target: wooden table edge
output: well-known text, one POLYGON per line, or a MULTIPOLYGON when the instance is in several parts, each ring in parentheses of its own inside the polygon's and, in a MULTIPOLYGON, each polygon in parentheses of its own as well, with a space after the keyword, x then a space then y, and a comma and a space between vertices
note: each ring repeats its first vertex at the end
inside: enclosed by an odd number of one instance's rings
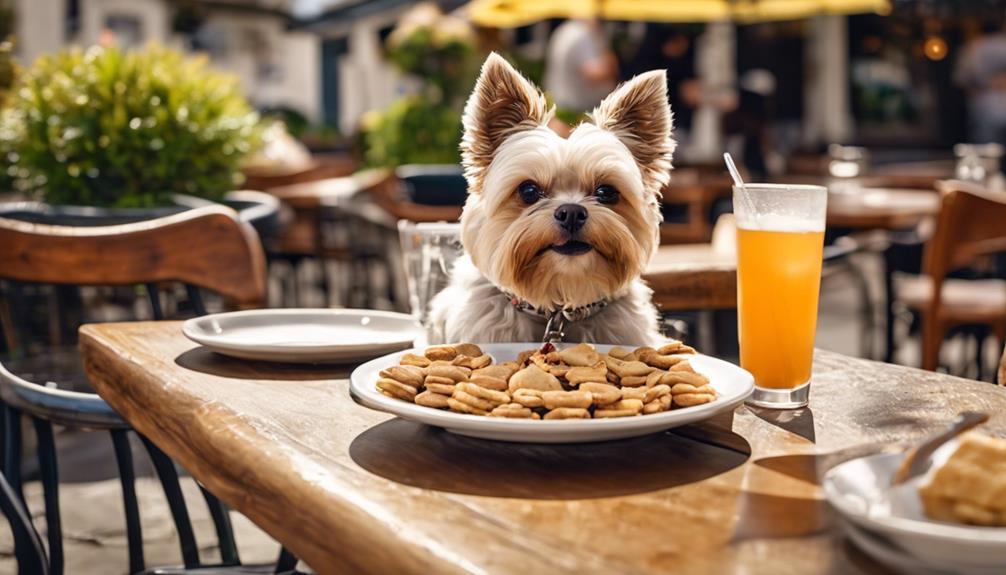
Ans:
MULTIPOLYGON (((184 440, 185 433, 175 429, 167 429, 152 419, 144 409, 129 399, 129 391, 112 383, 116 378, 102 367, 113 360, 125 364, 130 380, 137 381, 146 377, 131 358, 115 357, 108 340, 99 332, 100 325, 83 325, 79 331, 79 346, 86 373, 99 395, 127 420, 132 426, 184 467, 190 474, 230 507, 243 513, 257 525, 276 539, 281 528, 287 534, 301 532, 305 535, 294 541, 284 541, 285 546, 319 573, 363 572, 363 566, 350 560, 354 557, 353 545, 345 545, 346 553, 334 554, 328 549, 306 546, 312 540, 306 534, 323 527, 310 525, 292 514, 285 521, 262 514, 260 508, 252 505, 222 477, 230 475, 232 484, 240 484, 254 469, 228 468, 224 474, 218 467, 213 474, 202 468, 215 459, 211 454, 199 457, 195 449, 179 449, 179 444, 194 447, 196 442, 184 440), (182 439, 170 439, 171 434, 182 439)), ((432 572, 461 573, 466 571, 442 563, 432 564, 416 549, 402 545, 398 550, 401 572, 428 573, 432 572)), ((218 431, 222 434, 257 433, 252 427, 242 424, 225 405, 179 404, 177 408, 214 412, 214 417, 230 419, 230 425, 220 425, 218 431)), ((383 539, 381 532, 362 533, 361 522, 354 521, 345 541, 363 537, 377 542, 383 539)), ((329 498, 335 513, 367 515, 364 511, 347 506, 343 500, 329 498)), ((281 499, 288 493, 283 487, 261 476, 268 483, 273 483, 268 490, 281 499)), ((159 398, 163 401, 178 401, 176 396, 159 398)), ((292 510, 298 507, 289 501, 287 508, 292 510)), ((157 390, 157 385, 147 387, 157 390)))

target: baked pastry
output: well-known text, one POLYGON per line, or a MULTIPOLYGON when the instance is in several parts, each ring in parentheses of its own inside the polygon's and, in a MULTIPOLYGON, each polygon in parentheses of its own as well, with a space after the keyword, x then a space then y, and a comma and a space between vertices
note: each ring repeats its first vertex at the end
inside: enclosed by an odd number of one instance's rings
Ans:
POLYGON ((932 474, 928 482, 918 489, 926 515, 932 519, 973 525, 1006 527, 1006 439, 993 438, 977 432, 972 432, 961 436, 959 446, 946 462, 932 474))

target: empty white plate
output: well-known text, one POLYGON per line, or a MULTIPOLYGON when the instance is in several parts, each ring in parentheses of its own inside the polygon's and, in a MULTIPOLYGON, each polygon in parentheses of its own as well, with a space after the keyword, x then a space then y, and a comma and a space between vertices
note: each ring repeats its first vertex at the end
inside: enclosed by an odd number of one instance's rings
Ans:
MULTIPOLYGON (((835 467, 826 474, 823 484, 824 493, 831 506, 859 531, 851 534, 853 541, 859 543, 863 550, 881 560, 890 563, 890 557, 896 555, 909 556, 933 569, 977 575, 1006 573, 1006 528, 980 527, 930 520, 925 516, 917 490, 926 477, 919 477, 892 488, 889 481, 903 458, 903 454, 878 454, 849 461, 835 467), (884 540, 875 537, 863 545, 863 539, 878 533, 884 540)), ((956 448, 956 442, 950 442, 939 449, 934 456, 934 471, 956 448)))
MULTIPOLYGON (((376 389, 376 382, 381 370, 399 363, 400 358, 405 352, 398 352, 364 363, 352 373, 350 391, 354 400, 364 406, 394 414, 402 418, 442 428, 457 434, 493 440, 534 443, 575 443, 618 439, 645 435, 706 419, 720 413, 731 410, 745 400, 753 389, 753 378, 750 373, 730 363, 707 356, 697 355, 690 360, 694 368, 708 377, 719 395, 715 401, 699 406, 677 409, 657 414, 607 419, 571 420, 531 420, 490 417, 463 414, 421 406, 386 396, 376 389)), ((483 351, 494 358, 494 364, 515 359, 520 352, 540 347, 541 343, 507 343, 503 344, 479 344, 483 351)), ((594 345, 598 351, 605 352, 614 346, 608 345, 594 345)), ((409 350, 421 354, 423 350, 409 350)))
POLYGON ((361 361, 394 351, 411 347, 416 339, 422 335, 422 328, 412 316, 386 311, 354 309, 264 309, 214 314, 186 320, 182 328, 186 337, 218 353, 244 359, 294 363, 327 363, 361 361))

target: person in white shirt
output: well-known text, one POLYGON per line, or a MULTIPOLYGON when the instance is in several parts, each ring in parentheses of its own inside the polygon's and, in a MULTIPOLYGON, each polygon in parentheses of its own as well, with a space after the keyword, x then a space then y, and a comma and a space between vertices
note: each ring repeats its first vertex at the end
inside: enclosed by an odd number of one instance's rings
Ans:
POLYGON ((568 20, 559 26, 553 33, 550 39, 547 54, 544 87, 561 110, 582 113, 590 110, 616 87, 618 76, 618 64, 598 20, 568 20))

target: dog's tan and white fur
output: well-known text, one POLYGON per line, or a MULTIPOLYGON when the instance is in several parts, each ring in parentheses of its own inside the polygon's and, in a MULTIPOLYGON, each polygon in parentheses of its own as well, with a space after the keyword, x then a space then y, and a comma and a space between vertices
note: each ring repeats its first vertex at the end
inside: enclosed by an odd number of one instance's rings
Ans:
POLYGON ((659 191, 668 182, 673 143, 664 72, 654 71, 635 77, 612 92, 565 140, 546 126, 552 116, 540 91, 496 54, 490 54, 464 110, 461 150, 469 192, 461 219, 462 241, 466 252, 454 268, 450 285, 434 299, 431 314, 431 341, 540 341, 546 320, 513 307, 507 293, 543 310, 575 308, 606 299, 609 305, 583 320, 565 324, 566 340, 624 344, 652 344, 660 338, 650 291, 639 278, 659 242, 659 191), (558 207, 574 205, 587 209, 579 227, 562 227, 558 207), (517 190, 532 181, 542 192, 538 200, 528 203, 517 190), (587 252, 565 253, 561 246, 573 240, 587 252), (598 189, 604 185, 605 203, 599 202, 598 189), (617 201, 611 201, 611 187, 617 190, 617 201))

